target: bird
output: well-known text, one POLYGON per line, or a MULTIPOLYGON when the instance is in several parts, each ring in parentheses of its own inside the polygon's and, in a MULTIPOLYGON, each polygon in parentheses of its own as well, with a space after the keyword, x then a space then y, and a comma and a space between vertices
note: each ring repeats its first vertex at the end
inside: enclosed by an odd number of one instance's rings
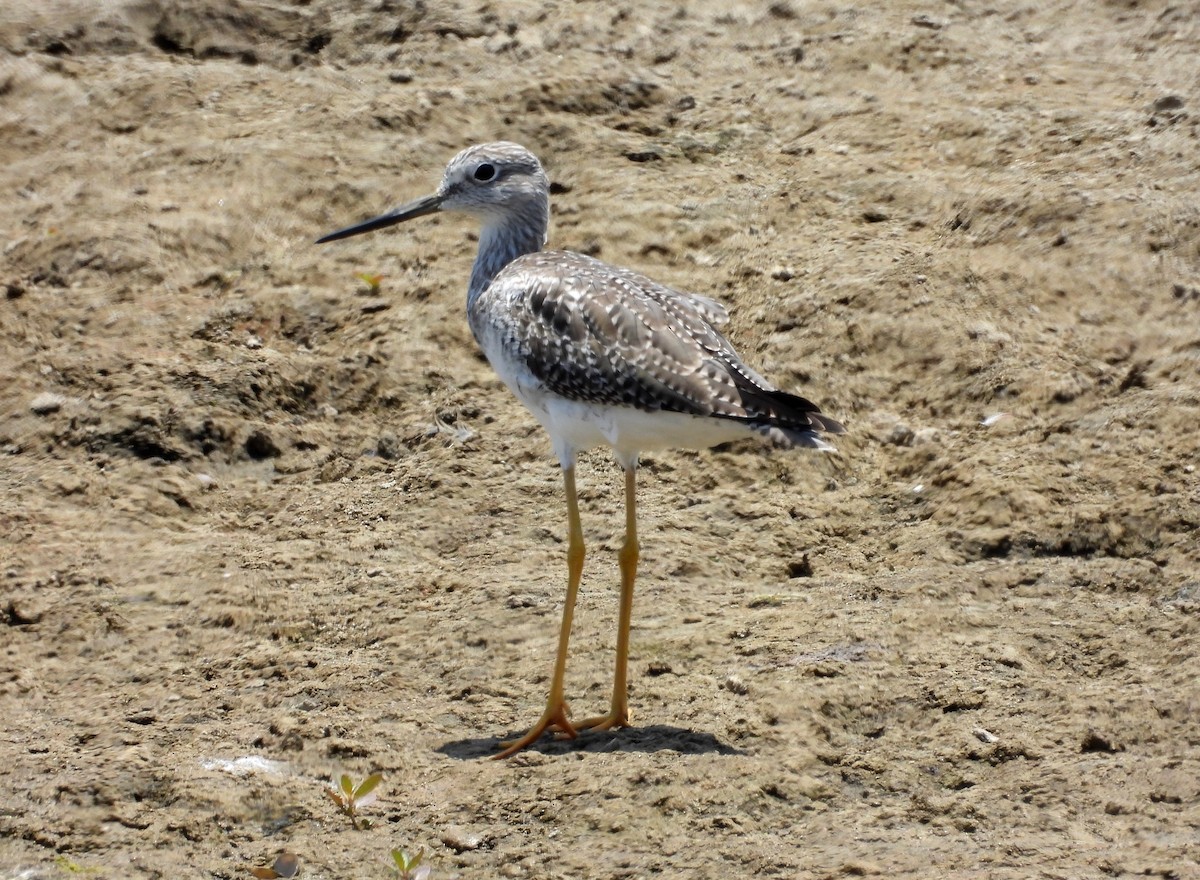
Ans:
POLYGON ((441 211, 474 216, 481 228, 466 295, 466 314, 471 333, 499 377, 546 430, 561 469, 567 508, 567 585, 550 688, 542 715, 524 735, 501 743, 495 758, 507 758, 548 734, 573 740, 580 732, 630 727, 628 663, 634 589, 640 552, 637 528, 636 476, 640 453, 668 448, 706 448, 748 437, 758 437, 762 449, 803 447, 833 451, 825 436, 845 433, 845 428, 807 399, 777 388, 745 362, 720 330, 729 320, 725 307, 712 298, 662 285, 635 271, 568 250, 546 250, 550 221, 550 180, 539 159, 522 145, 504 141, 469 146, 449 160, 437 191, 381 215, 319 237, 319 245, 381 229, 441 211), (576 464, 581 451, 608 445, 624 474, 625 536, 619 554, 620 586, 614 684, 608 713, 572 722, 564 692, 569 640, 585 554, 576 483, 576 464))

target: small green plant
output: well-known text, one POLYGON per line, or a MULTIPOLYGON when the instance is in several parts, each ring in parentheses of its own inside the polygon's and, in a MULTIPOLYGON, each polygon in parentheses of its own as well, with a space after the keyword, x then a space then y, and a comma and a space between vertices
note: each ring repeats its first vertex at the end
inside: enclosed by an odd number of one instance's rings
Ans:
POLYGON ((356 786, 348 774, 343 774, 326 792, 330 798, 349 819, 355 829, 364 829, 370 826, 369 820, 360 818, 357 811, 372 802, 375 798, 373 791, 382 780, 382 773, 373 773, 356 786))
POLYGON ((390 850, 400 880, 426 880, 431 870, 430 866, 421 864, 424 854, 424 849, 422 848, 412 855, 402 848, 390 850))
POLYGON ((72 874, 93 874, 97 873, 102 869, 95 867, 89 867, 78 864, 67 857, 61 855, 55 858, 55 863, 59 868, 72 874))
POLYGON ((354 276, 368 286, 368 292, 372 295, 377 295, 380 289, 381 283, 385 276, 381 274, 372 274, 365 272, 358 272, 354 276))

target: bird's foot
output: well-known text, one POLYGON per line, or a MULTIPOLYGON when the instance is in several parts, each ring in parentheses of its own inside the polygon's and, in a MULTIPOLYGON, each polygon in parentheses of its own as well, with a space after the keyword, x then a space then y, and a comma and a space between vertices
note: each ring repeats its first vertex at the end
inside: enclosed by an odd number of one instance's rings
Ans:
POLYGON ((537 741, 547 731, 553 732, 560 738, 574 739, 577 735, 577 726, 572 724, 568 717, 569 712, 565 701, 549 702, 540 719, 526 734, 518 739, 502 742, 503 751, 493 756, 494 760, 506 758, 537 741))
POLYGON ((596 731, 613 730, 630 726, 630 715, 626 705, 614 708, 605 715, 584 719, 574 725, 576 730, 589 730, 596 731))

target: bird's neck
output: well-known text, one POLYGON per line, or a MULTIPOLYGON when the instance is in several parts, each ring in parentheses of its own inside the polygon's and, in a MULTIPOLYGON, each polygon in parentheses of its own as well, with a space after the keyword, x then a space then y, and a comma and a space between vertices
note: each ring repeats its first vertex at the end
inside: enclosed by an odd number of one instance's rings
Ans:
POLYGON ((468 308, 472 305, 481 293, 488 288, 496 276, 511 262, 521 256, 541 250, 546 241, 549 221, 548 205, 532 205, 528 213, 524 212, 518 215, 511 214, 498 218, 485 218, 481 228, 478 252, 474 262, 468 292, 468 308))

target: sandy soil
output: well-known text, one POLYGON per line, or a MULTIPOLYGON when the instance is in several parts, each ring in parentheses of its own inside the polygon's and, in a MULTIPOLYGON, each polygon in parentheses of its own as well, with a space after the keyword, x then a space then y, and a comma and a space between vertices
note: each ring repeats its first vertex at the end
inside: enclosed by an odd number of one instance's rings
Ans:
MULTIPOLYGON (((1200 15, 1165 2, 585 3, 6 0, 0 11, 0 450, 0 714, 0 878, 245 877, 286 849, 301 856, 301 877, 388 877, 391 847, 425 847, 433 878, 1200 877, 1200 205, 1200 15), (733 340, 769 377, 815 400, 851 429, 836 457, 740 448, 651 455, 641 478, 643 566, 631 648, 635 729, 543 744, 505 763, 482 760, 536 718, 545 697, 565 577, 561 480, 544 436, 478 355, 461 312, 475 230, 452 216, 319 248, 315 236, 432 190, 447 159, 466 144, 504 137, 530 146, 555 180, 553 240, 727 302, 733 340), (366 830, 353 830, 322 791, 331 774, 385 774, 366 830), (374 291, 356 273, 384 275, 374 291)), ((621 508, 618 469, 598 453, 580 466, 589 555, 567 686, 579 716, 603 709, 610 693, 621 508)))

